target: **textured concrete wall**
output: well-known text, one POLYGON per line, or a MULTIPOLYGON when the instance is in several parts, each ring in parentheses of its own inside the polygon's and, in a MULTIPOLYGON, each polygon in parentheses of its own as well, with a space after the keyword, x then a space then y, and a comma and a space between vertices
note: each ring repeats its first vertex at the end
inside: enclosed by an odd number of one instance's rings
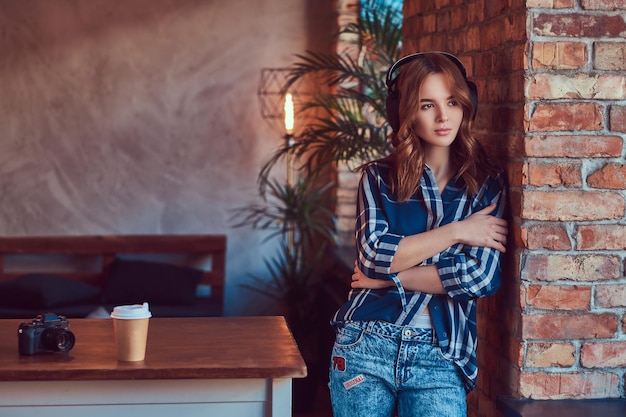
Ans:
POLYGON ((261 68, 288 66, 294 53, 331 46, 323 35, 334 18, 326 0, 314 6, 286 0, 63 0, 0 0, 0 235, 38 235, 151 233, 228 233, 228 240, 226 314, 246 313, 247 300, 253 296, 239 285, 253 275, 264 275, 262 253, 272 249, 261 245, 263 235, 248 229, 232 229, 229 220, 234 209, 256 200, 256 179, 259 168, 281 141, 260 116, 256 90, 261 68), (308 32, 316 32, 318 44, 311 43, 308 32))

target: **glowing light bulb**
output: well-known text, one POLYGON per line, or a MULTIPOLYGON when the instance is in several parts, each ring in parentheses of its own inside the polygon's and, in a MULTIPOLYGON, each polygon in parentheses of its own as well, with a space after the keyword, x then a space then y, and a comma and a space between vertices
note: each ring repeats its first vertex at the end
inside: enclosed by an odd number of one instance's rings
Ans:
POLYGON ((293 133, 294 125, 294 112, 293 99, 291 94, 287 93, 285 97, 284 111, 285 117, 284 121, 285 123, 285 129, 287 134, 290 135, 293 133))

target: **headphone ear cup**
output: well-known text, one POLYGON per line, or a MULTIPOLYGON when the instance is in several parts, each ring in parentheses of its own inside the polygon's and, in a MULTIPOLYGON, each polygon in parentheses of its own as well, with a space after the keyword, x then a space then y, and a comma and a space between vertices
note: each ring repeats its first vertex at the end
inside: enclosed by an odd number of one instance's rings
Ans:
POLYGON ((392 89, 388 89, 388 94, 386 100, 386 109, 388 121, 394 132, 398 131, 400 126, 399 113, 399 94, 392 89))
POLYGON ((472 102, 474 109, 473 116, 472 114, 472 119, 476 119, 475 118, 477 114, 478 104, 478 93, 476 84, 466 79, 466 82, 469 88, 470 92, 470 98, 472 102))

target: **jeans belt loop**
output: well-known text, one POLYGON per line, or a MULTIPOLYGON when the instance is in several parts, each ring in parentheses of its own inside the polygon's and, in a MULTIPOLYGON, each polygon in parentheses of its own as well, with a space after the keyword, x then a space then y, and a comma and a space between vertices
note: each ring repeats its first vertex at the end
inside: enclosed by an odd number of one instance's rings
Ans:
POLYGON ((366 333, 371 334, 373 333, 373 329, 375 325, 376 322, 374 321, 368 321, 366 326, 365 331, 366 333))

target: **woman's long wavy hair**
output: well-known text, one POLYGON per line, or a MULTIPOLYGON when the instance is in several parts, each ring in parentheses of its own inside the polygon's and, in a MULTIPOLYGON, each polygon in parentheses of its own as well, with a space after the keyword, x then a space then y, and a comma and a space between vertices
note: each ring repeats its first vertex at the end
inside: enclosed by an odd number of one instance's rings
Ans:
POLYGON ((391 139, 393 150, 391 154, 381 160, 389 164, 391 171, 391 190, 399 201, 407 201, 418 189, 425 164, 424 142, 416 133, 416 116, 421 104, 418 92, 427 77, 432 74, 443 74, 449 81, 453 95, 463 108, 463 119, 457 135, 450 148, 451 163, 456 172, 456 178, 464 184, 472 195, 476 194, 481 184, 490 176, 495 176, 499 171, 488 160, 487 155, 482 146, 471 133, 472 121, 475 110, 470 95, 470 91, 466 81, 456 65, 447 56, 437 53, 428 53, 419 56, 413 61, 403 65, 396 81, 399 94, 399 113, 400 125, 398 131, 392 134, 391 139))

